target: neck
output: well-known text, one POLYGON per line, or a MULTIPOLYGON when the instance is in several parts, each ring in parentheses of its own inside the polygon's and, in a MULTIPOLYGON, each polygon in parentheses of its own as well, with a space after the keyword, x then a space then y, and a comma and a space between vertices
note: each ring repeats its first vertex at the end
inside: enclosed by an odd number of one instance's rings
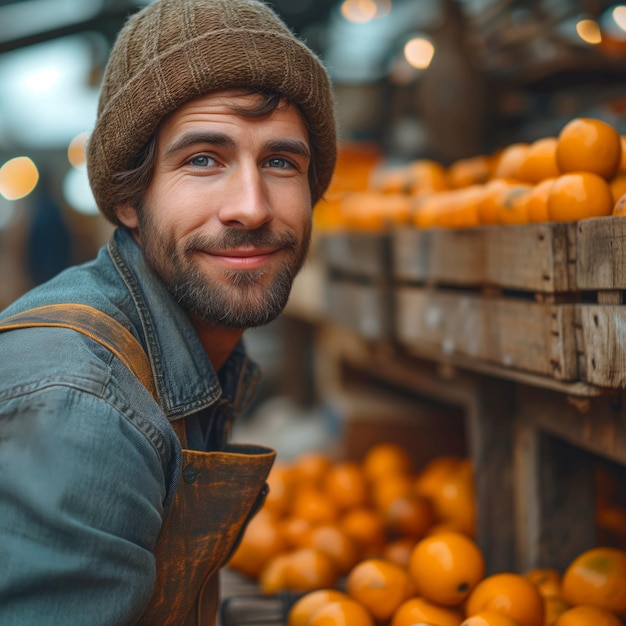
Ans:
POLYGON ((212 364, 217 373, 235 347, 243 333, 243 329, 230 328, 212 325, 198 317, 191 315, 191 321, 212 364))

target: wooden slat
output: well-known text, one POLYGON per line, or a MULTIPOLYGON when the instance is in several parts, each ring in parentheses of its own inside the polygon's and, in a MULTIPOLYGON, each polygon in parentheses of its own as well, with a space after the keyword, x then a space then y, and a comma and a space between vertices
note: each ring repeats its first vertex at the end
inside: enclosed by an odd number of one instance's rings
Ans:
POLYGON ((379 278, 388 276, 390 271, 390 261, 389 256, 390 240, 388 234, 368 233, 349 233, 345 232, 331 235, 326 235, 320 238, 321 251, 328 267, 344 273, 362 277, 379 278))
POLYGON ((504 289, 551 293, 566 291, 572 289, 569 265, 571 243, 574 239, 575 225, 567 223, 551 223, 514 226, 498 226, 470 229, 449 230, 443 229, 421 230, 406 228, 394 231, 391 238, 393 275, 398 281, 472 286, 481 285, 497 286, 504 289))
POLYGON ((594 305, 579 304, 578 309, 578 316, 581 328, 579 334, 581 343, 578 347, 580 358, 580 379, 598 386, 622 389, 626 387, 626 307, 618 305, 594 305))
POLYGON ((480 285, 485 283, 485 229, 434 230, 419 230, 411 228, 394 230, 391 237, 392 255, 392 271, 396 279, 401 281, 430 282, 465 285, 480 285))
POLYGON ((374 340, 389 339, 391 331, 391 298, 384 284, 359 284, 354 282, 339 280, 331 280, 327 283, 326 292, 326 313, 331 320, 352 330, 365 339, 374 340))
POLYGON ((395 332, 399 342, 417 349, 424 348, 438 351, 443 355, 461 355, 494 363, 509 368, 532 372, 562 380, 576 380, 578 373, 574 326, 574 305, 552 305, 501 298, 482 298, 477 295, 454 292, 443 292, 425 288, 398 288, 396 295, 395 332))
POLYGON ((624 269, 626 265, 626 219, 616 216, 581 220, 577 226, 576 280, 578 288, 582 290, 601 290, 626 289, 626 273, 624 269))

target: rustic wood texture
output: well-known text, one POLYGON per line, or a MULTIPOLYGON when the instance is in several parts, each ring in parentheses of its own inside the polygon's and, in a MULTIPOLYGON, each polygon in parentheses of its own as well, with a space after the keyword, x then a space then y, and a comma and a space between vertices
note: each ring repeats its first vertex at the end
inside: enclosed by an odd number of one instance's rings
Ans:
POLYGON ((382 278, 388 278, 390 274, 390 238, 388 234, 368 233, 342 233, 321 237, 319 243, 327 266, 342 273, 375 279, 382 278))
POLYGON ((402 282, 410 282, 476 286, 488 285, 514 290, 527 290, 533 292, 557 292, 568 291, 573 287, 571 273, 569 266, 575 225, 566 223, 553 223, 452 230, 440 229, 425 230, 399 229, 392 233, 392 270, 395 279, 402 282))
POLYGON ((439 349, 444 356, 457 354, 488 361, 506 367, 533 372, 563 380, 576 380, 578 373, 574 325, 574 305, 552 305, 502 298, 484 298, 470 293, 446 292, 425 288, 406 287, 397 289, 396 298, 395 331, 399 341, 416 349, 422 347, 439 349))
POLYGON ((362 284, 345 280, 332 280, 327 283, 326 294, 326 312, 330 320, 356 332, 365 339, 372 340, 389 339, 391 335, 392 298, 387 285, 380 282, 373 284, 362 284))
POLYGON ((626 307, 619 305, 593 305, 578 305, 577 318, 580 324, 577 349, 579 353, 580 379, 587 382, 603 387, 614 388, 626 388, 626 307))
POLYGON ((626 289, 626 232, 626 220, 617 216, 581 220, 577 225, 576 258, 576 275, 577 287, 582 290, 603 290, 626 289))

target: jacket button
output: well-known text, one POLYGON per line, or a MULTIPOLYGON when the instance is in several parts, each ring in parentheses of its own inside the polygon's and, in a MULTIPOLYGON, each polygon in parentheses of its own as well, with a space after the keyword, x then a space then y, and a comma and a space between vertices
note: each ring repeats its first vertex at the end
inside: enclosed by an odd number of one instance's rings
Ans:
POLYGON ((185 467, 183 471, 183 480, 187 483, 192 483, 196 481, 197 477, 197 472, 193 466, 189 465, 190 466, 185 467))

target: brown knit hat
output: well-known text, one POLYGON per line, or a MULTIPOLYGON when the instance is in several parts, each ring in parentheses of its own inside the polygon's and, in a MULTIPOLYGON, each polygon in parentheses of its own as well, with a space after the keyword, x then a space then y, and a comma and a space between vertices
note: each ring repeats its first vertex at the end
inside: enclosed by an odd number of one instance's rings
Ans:
POLYGON ((310 131, 313 174, 310 178, 312 198, 315 203, 328 188, 336 160, 336 132, 332 91, 327 73, 317 56, 297 38, 269 7, 257 0, 156 0, 130 18, 120 32, 107 64, 99 101, 96 124, 88 144, 87 161, 90 184, 99 209, 111 221, 117 224, 111 181, 114 174, 134 168, 139 153, 164 117, 187 101, 213 90, 237 87, 261 87, 274 89, 300 108, 310 131))

